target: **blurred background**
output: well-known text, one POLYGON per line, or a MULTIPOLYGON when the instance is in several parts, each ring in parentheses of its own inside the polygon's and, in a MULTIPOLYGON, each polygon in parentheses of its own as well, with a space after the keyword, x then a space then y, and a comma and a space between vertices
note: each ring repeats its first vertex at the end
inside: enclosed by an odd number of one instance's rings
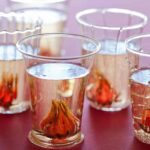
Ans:
MULTIPOLYGON (((75 33, 79 32, 79 27, 76 22, 75 19, 75 14, 79 11, 88 8, 94 8, 92 7, 101 8, 109 8, 107 7, 122 8, 130 9, 132 10, 139 11, 145 14, 149 17, 150 17, 149 7, 150 5, 150 1, 146 0, 111 0, 68 0, 68 4, 67 6, 69 18, 68 17, 67 27, 67 31, 75 33)), ((5 7, 9 7, 9 1, 11 0, 0 0, 0 10, 3 11, 7 8, 5 7)), ((147 25, 145 28, 144 32, 150 32, 149 27, 149 21, 147 25)), ((44 0, 40 0, 43 1, 44 3, 44 0)))

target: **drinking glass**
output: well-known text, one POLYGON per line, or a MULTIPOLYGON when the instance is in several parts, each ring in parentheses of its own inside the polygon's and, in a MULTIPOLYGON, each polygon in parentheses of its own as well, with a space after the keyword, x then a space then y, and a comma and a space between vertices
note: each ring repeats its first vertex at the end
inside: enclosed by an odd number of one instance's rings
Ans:
POLYGON ((31 23, 26 26, 26 23, 29 19, 24 16, 24 14, 20 13, 6 13, 0 12, 0 65, 0 113, 7 114, 11 114, 23 112, 29 108, 29 102, 28 87, 26 83, 26 79, 24 63, 23 58, 20 52, 16 51, 16 42, 20 39, 28 35, 35 33, 39 33, 40 31, 40 20, 37 19, 39 18, 34 18, 31 23))
POLYGON ((132 104, 133 123, 134 127, 134 132, 137 139, 144 143, 150 144, 150 34, 144 34, 146 35, 141 35, 132 37, 128 39, 127 38, 126 44, 128 55, 129 66, 130 72, 130 92, 132 104), (137 46, 133 48, 133 44, 137 46))
MULTIPOLYGON (((9 5, 8 10, 9 11, 19 12, 24 13, 27 17, 31 18, 31 22, 32 20, 32 18, 38 17, 42 20, 41 33, 49 33, 64 32, 66 29, 66 24, 68 16, 67 13, 67 0, 59 0, 55 2, 50 0, 44 1, 36 1, 36 2, 33 0, 31 1, 13 0, 11 5, 9 5), (18 3, 16 4, 13 3, 18 3)), ((43 38, 41 41, 41 46, 43 47, 43 51, 46 49, 48 42, 49 44, 48 40, 45 40, 44 37, 43 38)), ((55 44, 53 45, 59 45, 59 41, 58 40, 54 40, 55 44)), ((59 51, 55 49, 54 53, 55 52, 59 51)), ((29 23, 30 25, 30 22, 29 23)))
POLYGON ((143 28, 147 22, 147 17, 143 14, 139 12, 134 11, 125 9, 113 8, 108 8, 104 9, 92 9, 84 10, 76 14, 76 18, 81 27, 83 34, 94 38, 101 42, 102 47, 100 52, 97 55, 89 79, 88 85, 86 89, 86 95, 92 107, 105 111, 119 111, 125 108, 130 104, 128 83, 129 71, 128 64, 126 59, 127 55, 125 47, 125 39, 130 36, 142 32, 143 28))
MULTIPOLYGON (((37 7, 31 6, 33 7, 25 8, 19 8, 13 11, 18 12, 24 13, 24 15, 25 15, 32 20, 32 18, 38 17, 40 18, 42 22, 41 29, 41 33, 50 33, 63 32, 65 30, 65 26, 67 19, 67 12, 64 10, 58 8, 52 7, 47 7, 45 6, 41 7, 37 7)), ((45 51, 47 50, 45 49, 49 46, 49 42, 52 42, 47 39, 45 41, 44 35, 43 38, 39 41, 41 42, 40 46, 42 46, 42 50, 45 51)), ((55 47, 56 48, 51 48, 51 53, 53 50, 53 53, 58 53, 59 49, 60 41, 55 39, 54 41, 53 39, 53 44, 55 47), (56 46, 58 46, 57 50, 56 47, 56 46)), ((30 25, 30 22, 29 23, 30 25)), ((52 44, 51 45, 52 47, 52 44)))
POLYGON ((31 107, 32 115, 32 129, 28 136, 29 140, 36 145, 47 148, 62 148, 71 147, 82 142, 84 137, 81 131, 81 126, 82 112, 84 103, 84 95, 86 83, 86 79, 91 69, 94 57, 94 55, 98 52, 100 47, 98 42, 88 37, 79 35, 63 33, 46 33, 44 34, 39 34, 27 37, 18 42, 17 45, 18 50, 23 54, 25 60, 26 66, 26 71, 28 75, 29 82, 30 88, 32 108, 31 107), (59 53, 53 53, 52 47, 58 47, 58 45, 54 46, 53 40, 61 41, 59 47, 60 48, 59 53), (43 53, 41 42, 43 38, 48 41, 51 41, 43 53), (83 53, 82 51, 85 47, 90 50, 83 53))

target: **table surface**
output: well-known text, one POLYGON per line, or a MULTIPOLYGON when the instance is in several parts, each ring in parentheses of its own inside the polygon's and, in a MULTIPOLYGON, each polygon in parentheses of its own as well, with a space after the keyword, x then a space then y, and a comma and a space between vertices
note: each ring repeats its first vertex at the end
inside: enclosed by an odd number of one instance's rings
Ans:
MULTIPOLYGON (((82 125, 82 132, 84 133, 85 137, 84 142, 81 144, 73 148, 70 149, 73 150, 142 150, 148 150, 150 149, 150 145, 144 144, 140 142, 135 138, 134 137, 132 123, 131 109, 130 107, 119 112, 104 112, 96 110, 90 107, 88 102, 86 100, 85 102, 82 125)), ((26 112, 14 115, 0 115, 0 150, 45 150, 43 149, 38 147, 34 145, 29 142, 27 136, 29 131, 31 127, 31 117, 30 110, 26 112)))
MULTIPOLYGON (((87 101, 85 101, 85 105, 84 109, 82 125, 82 131, 85 136, 84 142, 82 144, 70 149, 75 150, 142 150, 150 150, 150 145, 144 144, 140 142, 134 137, 132 123, 131 108, 124 109, 123 111, 110 113, 111 112, 104 112, 96 110, 90 107, 87 101)), ((27 138, 28 133, 31 128, 31 120, 30 111, 28 111, 23 113, 14 115, 0 115, 0 150, 45 150, 30 143, 27 138)), ((145 1, 145 5, 141 4, 143 2, 135 0, 129 1, 131 0, 122 1, 118 0, 114 1, 107 0, 103 1, 97 0, 83 0, 79 1, 73 0, 69 9, 70 20, 67 25, 74 28, 72 28, 76 33, 75 19, 73 19, 76 12, 82 9, 90 7, 115 7, 128 8, 141 11, 145 13, 150 17, 149 8, 149 1, 145 1)), ((1 2, 0 7, 2 11, 5 8, 6 2, 5 0, 0 0, 1 2)), ((149 30, 149 26, 147 29, 149 30)), ((71 29, 68 30, 72 31, 71 29)))

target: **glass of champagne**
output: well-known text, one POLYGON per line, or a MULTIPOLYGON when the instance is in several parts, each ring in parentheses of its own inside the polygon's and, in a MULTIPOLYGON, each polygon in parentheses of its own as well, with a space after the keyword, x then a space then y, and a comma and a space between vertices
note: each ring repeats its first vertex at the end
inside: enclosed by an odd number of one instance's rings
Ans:
POLYGON ((93 107, 99 110, 108 111, 119 111, 129 106, 130 103, 128 83, 129 71, 127 60, 127 55, 125 47, 125 39, 130 36, 142 32, 143 28, 147 22, 147 17, 143 14, 139 12, 134 11, 125 9, 113 8, 99 9, 91 9, 80 11, 82 12, 77 13, 76 18, 81 27, 83 34, 94 38, 101 42, 102 48, 101 46, 101 51, 97 55, 89 79, 88 85, 86 89, 86 95, 92 107, 93 107))
POLYGON ((6 13, 0 12, 0 65, 0 113, 7 114, 13 114, 22 112, 28 109, 29 107, 29 101, 28 87, 26 83, 26 80, 25 67, 22 55, 20 52, 16 51, 16 42, 22 38, 28 35, 38 33, 40 32, 41 22, 38 18, 35 17, 30 24, 26 24, 26 22, 30 19, 27 17, 23 15, 25 14, 21 13, 6 13))
MULTIPOLYGON (((19 8, 14 11, 17 12, 25 13, 23 14, 25 15, 32 20, 32 18, 39 17, 42 22, 41 29, 41 33, 55 33, 64 32, 66 23, 67 21, 67 15, 66 11, 56 7, 48 7, 44 6, 40 7, 36 7, 32 6, 33 7, 25 8, 19 8)), ((49 42, 46 38, 46 41, 43 35, 43 39, 40 40, 41 44, 39 45, 42 46, 42 50, 45 51, 45 50, 49 44, 50 40, 49 42)), ((54 41, 53 39, 53 45, 59 45, 57 46, 61 45, 59 43, 60 41, 55 39, 54 41)), ((54 49, 50 49, 52 50, 50 51, 54 50, 53 52, 54 53, 58 53, 59 49, 60 48, 56 49, 55 47, 55 50, 54 49)), ((29 24, 31 23, 29 22, 28 22, 29 24)))
MULTIPOLYGON (((42 1, 38 0, 25 0, 27 1, 21 0, 8 0, 13 3, 9 5, 8 6, 7 11, 11 11, 24 13, 29 19, 30 17, 31 23, 33 18, 38 17, 41 19, 42 23, 41 29, 41 33, 49 33, 64 32, 66 29, 66 24, 68 19, 67 8, 67 0, 56 0, 58 1, 50 0, 46 0, 42 1)), ((43 38, 41 41, 40 40, 43 51, 46 49, 48 42, 49 44, 48 40, 45 40, 43 36, 43 38)), ((53 41, 54 43, 55 41, 54 45, 59 45, 59 41, 57 40, 53 41)), ((58 49, 57 51, 56 48, 54 52, 57 53, 58 49)), ((30 22, 27 23, 30 24, 30 22)))
POLYGON ((36 145, 47 148, 62 148, 71 147, 76 145, 82 142, 84 137, 81 131, 82 110, 83 110, 84 95, 87 77, 91 69, 93 63, 94 55, 98 52, 100 48, 99 43, 92 39, 85 36, 63 33, 45 33, 43 34, 38 34, 26 37, 17 43, 17 47, 19 51, 23 54, 25 60, 26 66, 26 71, 28 75, 31 97, 32 125, 32 129, 28 136, 29 140, 36 145), (43 38, 48 41, 47 47, 44 52, 42 49, 41 42, 40 42, 43 38), (83 49, 86 47, 89 51, 83 53, 83 49), (59 47, 58 53, 52 53, 59 47), (58 44, 52 41, 60 41, 58 47, 58 44))
POLYGON ((134 128, 134 132, 137 139, 144 143, 150 144, 150 34, 144 34, 146 35, 141 35, 132 37, 126 40, 126 45, 128 54, 128 58, 130 73, 130 93, 132 104, 133 124, 134 128), (134 44, 136 47, 131 46, 134 44))

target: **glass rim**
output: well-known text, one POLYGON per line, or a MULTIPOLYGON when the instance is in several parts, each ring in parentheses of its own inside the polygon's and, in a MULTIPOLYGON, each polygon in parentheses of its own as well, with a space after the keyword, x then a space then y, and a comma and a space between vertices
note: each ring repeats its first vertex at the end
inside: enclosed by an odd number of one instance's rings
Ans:
POLYGON ((29 7, 31 6, 29 6, 19 7, 15 9, 13 9, 13 12, 18 13, 18 12, 23 13, 19 11, 35 10, 36 9, 44 11, 48 11, 49 9, 49 11, 54 10, 62 12, 63 12, 65 11, 57 7, 47 6, 45 6, 41 5, 43 6, 36 5, 34 6, 29 7))
POLYGON ((23 54, 24 55, 40 59, 45 60, 49 60, 56 61, 61 60, 59 61, 66 60, 74 60, 86 58, 94 55, 100 51, 101 46, 100 42, 99 42, 96 40, 90 37, 79 34, 65 33, 38 33, 40 34, 35 34, 27 36, 20 40, 16 43, 17 50, 23 54), (84 39, 91 42, 96 46, 95 50, 88 54, 84 54, 79 56, 71 57, 58 57, 44 56, 40 56, 32 54, 26 53, 23 49, 22 51, 21 45, 24 44, 22 43, 31 39, 35 39, 39 37, 42 37, 43 36, 60 37, 76 37, 76 39, 84 39))
POLYGON ((103 8, 105 9, 97 8, 92 8, 90 9, 86 9, 77 13, 76 16, 76 18, 77 22, 85 26, 89 27, 98 28, 96 29, 112 30, 130 30, 140 28, 144 26, 144 24, 145 26, 148 20, 148 17, 144 14, 140 12, 135 11, 127 9, 117 8, 103 8), (119 27, 115 26, 117 27, 103 26, 93 25, 85 21, 80 17, 85 16, 86 16, 86 15, 95 13, 98 12, 102 14, 104 14, 106 12, 122 14, 130 14, 131 16, 135 16, 140 18, 144 20, 143 21, 139 23, 129 26, 119 27))
POLYGON ((35 0, 37 1, 33 0, 10 0, 13 2, 23 3, 34 4, 42 4, 53 3, 64 2, 68 0, 35 0))
MULTIPOLYGON (((27 28, 19 30, 10 31, 4 30, 0 30, 0 35, 5 34, 11 35, 18 34, 23 34, 31 32, 31 33, 39 29, 40 30, 41 29, 42 21, 38 16, 36 19, 35 17, 35 23, 34 23, 32 28, 27 28)), ((10 19, 8 18, 15 17, 18 19, 20 17, 24 18, 24 16, 25 18, 24 13, 18 12, 11 12, 7 13, 3 12, 0 12, 0 17, 4 17, 10 19)), ((9 20, 10 22, 12 21, 10 20, 9 20)))
MULTIPOLYGON (((67 12, 64 10, 59 8, 53 7, 39 6, 41 7, 37 6, 33 6, 29 7, 20 7, 17 9, 13 9, 13 12, 17 14, 17 13, 21 13, 25 15, 25 16, 30 14, 27 13, 33 13, 35 11, 40 11, 45 12, 50 11, 49 13, 51 13, 51 11, 56 11, 57 12, 62 13, 64 16, 62 18, 63 21, 65 21, 67 17, 67 12)), ((38 20, 36 21, 39 22, 39 26, 42 26, 44 22, 44 21, 41 16, 36 14, 38 20)), ((32 17, 27 17, 31 19, 31 18, 35 18, 31 16, 32 17)))
POLYGON ((143 34, 141 35, 133 36, 126 39, 125 42, 125 46, 127 51, 134 54, 141 56, 148 57, 150 57, 150 53, 147 53, 145 52, 141 49, 137 51, 137 50, 129 48, 128 45, 130 42, 133 42, 140 39, 146 38, 150 38, 150 34, 143 34))

